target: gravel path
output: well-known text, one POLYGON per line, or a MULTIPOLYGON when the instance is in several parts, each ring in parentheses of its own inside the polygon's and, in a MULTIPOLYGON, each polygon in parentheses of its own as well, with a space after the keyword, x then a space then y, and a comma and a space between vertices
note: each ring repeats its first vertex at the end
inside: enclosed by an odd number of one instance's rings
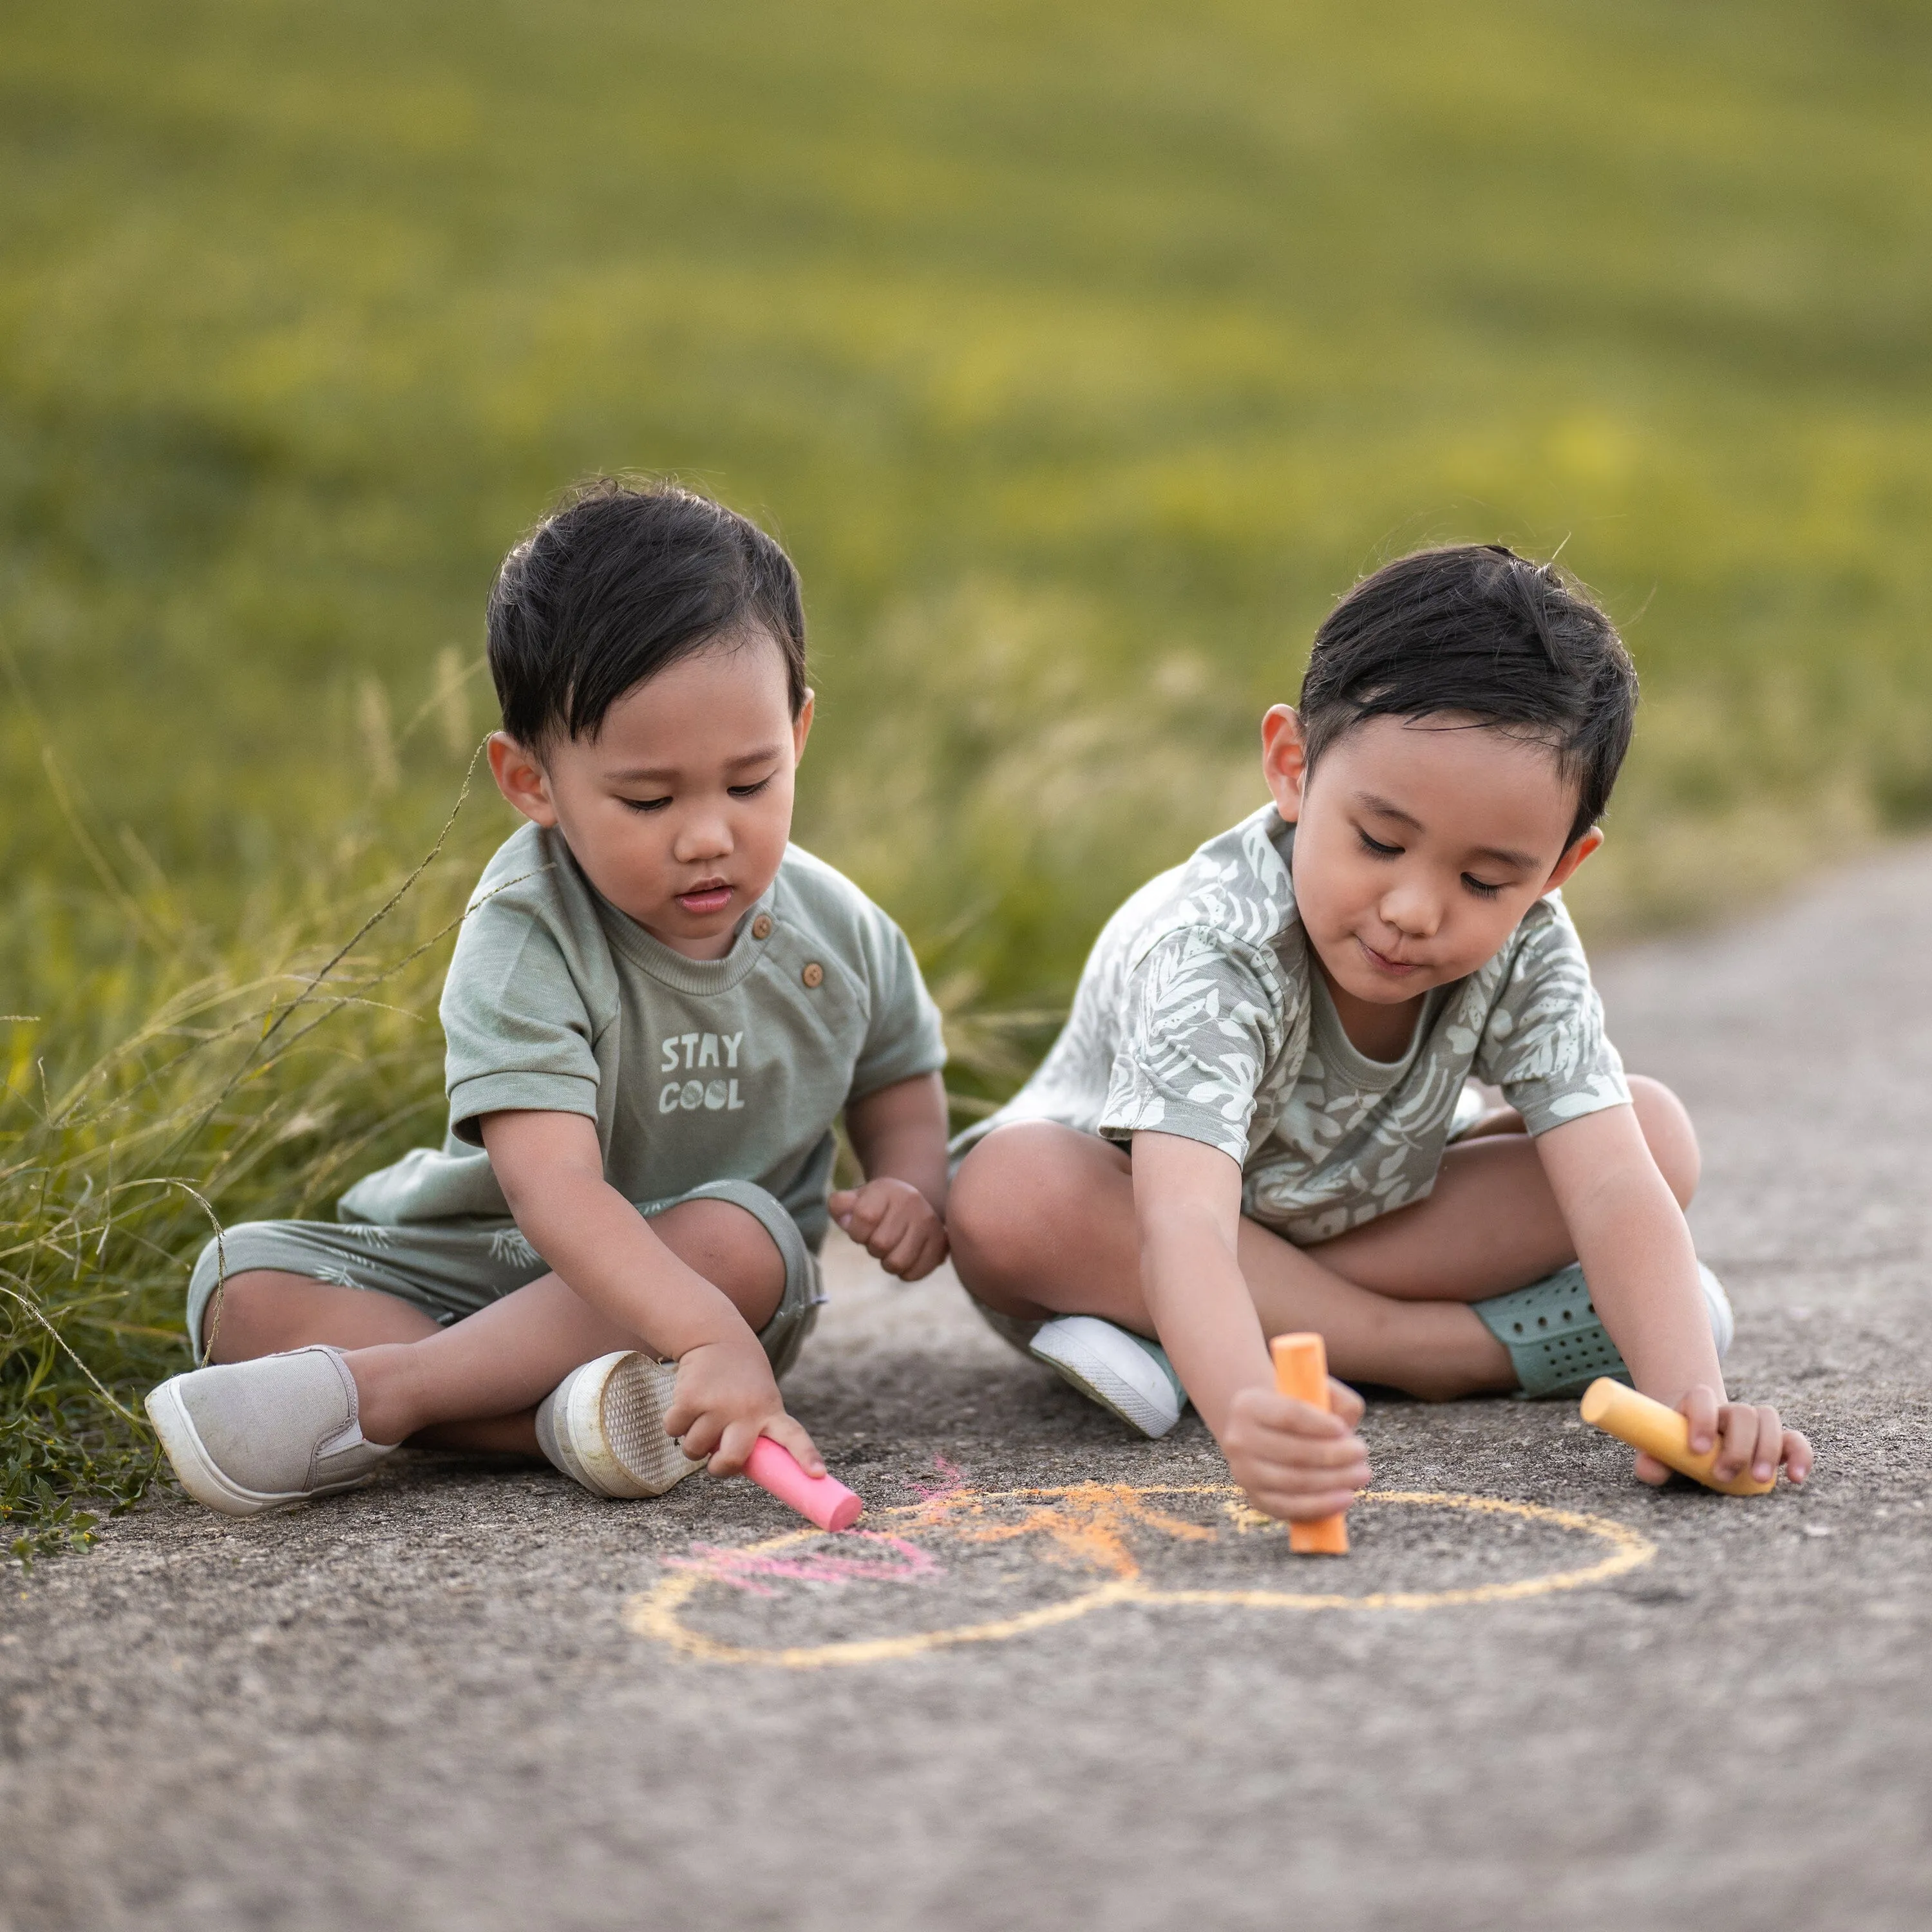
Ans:
POLYGON ((599 1504, 548 1472, 421 1456, 364 1492, 272 1520, 232 1525, 170 1498, 110 1528, 98 1550, 0 1588, 0 1927, 122 1928, 1912 1928, 1932 1924, 1932 1321, 1926 1290, 1932 1114, 1932 847, 1897 850, 1742 927, 1620 955, 1600 975, 1625 1058, 1684 1094, 1708 1148, 1698 1238, 1738 1305, 1734 1384, 1786 1406, 1822 1451, 1813 1485, 1757 1503, 1642 1490, 1569 1404, 1377 1404, 1368 1428, 1384 1502, 1364 1507, 1347 1562, 1299 1560, 1242 1520, 1198 1424, 1144 1445, 992 1340, 947 1283, 906 1292, 836 1256, 836 1304, 791 1385, 794 1403, 871 1508, 866 1538, 816 1539, 748 1485, 690 1483, 658 1504, 599 1504))

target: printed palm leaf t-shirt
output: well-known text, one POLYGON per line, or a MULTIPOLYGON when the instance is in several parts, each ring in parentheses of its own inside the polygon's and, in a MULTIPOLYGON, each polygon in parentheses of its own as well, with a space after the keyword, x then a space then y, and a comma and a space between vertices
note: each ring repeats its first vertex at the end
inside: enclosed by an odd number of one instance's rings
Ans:
POLYGON ((1558 893, 1536 901, 1500 951, 1476 972, 1426 994, 1407 1051, 1391 1063, 1368 1059, 1348 1041, 1298 918, 1290 866, 1294 831, 1269 804, 1136 892, 1103 928, 1084 968, 1067 1024, 1032 1080, 967 1141, 1013 1120, 1049 1119, 1124 1143, 1139 1130, 1171 1133, 1220 1148, 1242 1167, 1244 1214, 1304 1246, 1327 1239, 1429 1195, 1470 1078, 1498 1086, 1534 1135, 1630 1100, 1619 1058, 1609 1040, 1581 944, 1558 893))
POLYGON ((638 1204, 667 1200, 722 1178, 756 1182, 782 1202, 814 1250, 824 1235, 835 1151, 832 1122, 849 1101, 945 1064, 941 1024, 904 936, 887 916, 835 869, 794 845, 722 960, 694 962, 668 947, 596 892, 559 833, 529 824, 514 833, 493 857, 472 898, 441 998, 451 1129, 440 1150, 418 1149, 350 1188, 338 1207, 341 1220, 384 1226, 469 1216, 508 1220, 508 1208, 481 1145, 480 1119, 492 1112, 525 1108, 578 1114, 596 1122, 608 1183, 638 1204))

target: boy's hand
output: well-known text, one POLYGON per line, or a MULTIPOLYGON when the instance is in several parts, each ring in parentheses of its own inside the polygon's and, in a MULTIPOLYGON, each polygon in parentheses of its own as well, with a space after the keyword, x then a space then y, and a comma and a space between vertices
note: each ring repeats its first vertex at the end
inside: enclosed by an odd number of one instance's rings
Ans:
MULTIPOLYGON (((1813 1450, 1804 1434, 1783 1428, 1774 1407, 1738 1403, 1720 1404, 1712 1389, 1701 1384, 1690 1388, 1676 1406, 1688 1422, 1688 1448, 1693 1454, 1702 1454, 1716 1446, 1720 1450, 1711 1474, 1720 1481, 1732 1481, 1748 1468, 1756 1480, 1770 1480, 1781 1463, 1790 1483, 1802 1484, 1813 1463, 1813 1450)), ((1640 1452, 1634 1472, 1645 1483, 1661 1486, 1674 1474, 1666 1466, 1640 1452)))
POLYGON ((1262 1387, 1246 1387, 1234 1394, 1221 1444, 1232 1474, 1255 1507, 1275 1517, 1290 1520, 1312 1520, 1346 1510, 1372 1478, 1365 1446, 1353 1428, 1364 1412, 1364 1402, 1356 1392, 1330 1378, 1331 1413, 1262 1387))
POLYGON ((748 1334, 692 1347, 679 1359, 674 1400, 664 1420, 666 1433, 681 1439, 683 1452, 693 1460, 706 1460, 710 1475, 722 1478, 740 1473, 758 1437, 767 1435, 789 1450, 808 1475, 823 1475, 825 1466, 807 1432, 786 1412, 767 1358, 755 1338, 748 1334))
POLYGON ((877 1258, 888 1273, 909 1282, 923 1278, 944 1260, 948 1250, 944 1225, 923 1194, 907 1180, 880 1176, 855 1189, 833 1192, 828 1202, 832 1217, 845 1233, 877 1258))

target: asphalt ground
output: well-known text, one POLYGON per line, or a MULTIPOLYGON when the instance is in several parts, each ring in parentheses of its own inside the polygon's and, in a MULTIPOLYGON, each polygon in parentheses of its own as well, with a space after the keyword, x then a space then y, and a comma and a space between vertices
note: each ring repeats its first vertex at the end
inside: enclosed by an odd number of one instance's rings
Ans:
POLYGON ((1748 925, 1600 962, 1612 1029, 1630 1065, 1676 1084, 1699 1120, 1708 1160, 1695 1227, 1738 1310, 1732 1386, 1784 1407, 1821 1452, 1810 1485, 1753 1502, 1637 1486, 1621 1448, 1577 1424, 1574 1404, 1375 1402, 1366 1424, 1378 1479, 1346 1559, 1299 1558, 1242 1517, 1198 1424, 1148 1445, 992 1338, 944 1280, 906 1291, 835 1253, 835 1301, 790 1387, 794 1406, 870 1507, 861 1537, 818 1538, 748 1484, 693 1480, 657 1503, 600 1504, 548 1471, 420 1456, 364 1491, 274 1518, 232 1524, 169 1495, 108 1528, 98 1550, 7 1580, 0 1611, 0 1924, 11 1928, 1922 1928, 1932 1922, 1932 1348, 1925 1160, 1932 1142, 1932 847, 1849 868, 1748 925))

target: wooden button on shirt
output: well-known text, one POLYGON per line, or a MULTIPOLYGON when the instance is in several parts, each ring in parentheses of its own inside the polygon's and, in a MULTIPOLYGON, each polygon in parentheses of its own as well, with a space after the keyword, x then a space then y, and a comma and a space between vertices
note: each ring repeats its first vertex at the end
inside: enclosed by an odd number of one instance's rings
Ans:
POLYGON ((808 988, 817 988, 822 982, 824 975, 823 966, 815 961, 808 963, 802 969, 801 977, 803 984, 808 988))
POLYGON ((761 913, 754 918, 751 928, 752 936, 754 940, 763 940, 770 936, 773 927, 773 922, 770 915, 761 913))

